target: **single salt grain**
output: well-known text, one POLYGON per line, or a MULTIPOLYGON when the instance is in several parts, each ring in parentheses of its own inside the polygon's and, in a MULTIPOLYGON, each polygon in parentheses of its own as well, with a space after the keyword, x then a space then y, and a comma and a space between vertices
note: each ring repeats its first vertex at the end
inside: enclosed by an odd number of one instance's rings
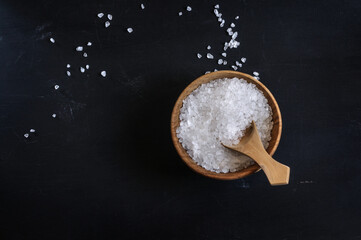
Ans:
POLYGON ((59 85, 55 85, 54 88, 56 90, 60 89, 59 88, 59 85))
POLYGON ((209 59, 213 59, 214 57, 212 54, 208 53, 207 54, 207 58, 209 59))
POLYGON ((221 55, 224 57, 228 56, 227 55, 226 51, 225 53, 224 51, 221 55))
POLYGON ((132 33, 133 32, 133 28, 127 28, 128 33, 132 33))
POLYGON ((187 5, 186 10, 190 12, 191 10, 192 12, 192 9, 189 5, 188 7, 187 5))
POLYGON ((239 16, 236 16, 235 19, 238 20, 239 18, 239 16))
POLYGON ((70 77, 71 76, 71 72, 70 71, 66 71, 68 77, 69 76, 70 77))
POLYGON ((214 69, 214 72, 218 71, 218 69, 214 69))
POLYGON ((203 56, 201 54, 197 53, 197 56, 199 59, 203 56))
POLYGON ((241 60, 241 62, 245 63, 246 62, 246 58, 244 57, 242 57, 241 60))
POLYGON ((232 28, 236 26, 234 25, 236 24, 232 23, 230 25, 232 28))
POLYGON ((27 134, 26 132, 24 135, 25 138, 28 138, 29 136, 28 132, 27 134))
POLYGON ((30 132, 33 133, 35 132, 35 129, 30 129, 30 132))
POLYGON ((106 71, 101 71, 101 76, 106 77, 106 71))
POLYGON ((113 16, 110 14, 107 15, 107 16, 109 20, 112 20, 113 16))
POLYGON ((181 12, 179 12, 178 15, 181 16, 184 14, 181 12))
POLYGON ((209 46, 208 44, 207 49, 210 50, 211 48, 210 44, 209 46))
POLYGON ((261 140, 265 149, 267 148, 271 139, 271 131, 273 127, 272 116, 272 111, 266 99, 263 94, 254 84, 248 83, 245 80, 236 78, 226 79, 218 79, 201 85, 183 100, 183 104, 179 116, 180 124, 176 131, 179 141, 192 159, 197 164, 208 170, 215 172, 234 172, 245 168, 255 163, 251 158, 234 151, 230 151, 222 146, 222 143, 226 145, 236 145, 244 135, 245 130, 251 125, 252 121, 256 123, 261 140))
POLYGON ((106 21, 105 24, 105 28, 108 28, 110 26, 110 22, 108 21, 106 21))
POLYGON ((223 60, 222 59, 218 59, 218 63, 219 65, 223 64, 223 60))
POLYGON ((219 9, 219 4, 218 4, 214 6, 215 9, 219 9))
POLYGON ((85 51, 83 54, 83 57, 88 57, 87 53, 85 51))
POLYGON ((57 115, 55 113, 51 115, 53 116, 51 117, 56 118, 57 115))
POLYGON ((210 71, 206 71, 205 74, 211 73, 210 72, 210 71))
POLYGON ((99 13, 97 14, 98 18, 102 18, 104 15, 104 13, 99 13))
POLYGON ((145 5, 143 4, 140 5, 141 9, 145 9, 145 5))
POLYGON ((227 61, 225 59, 223 62, 223 65, 227 65, 227 61))
POLYGON ((259 73, 257 72, 253 72, 254 77, 255 76, 259 76, 259 73))
POLYGON ((260 78, 256 76, 253 77, 257 80, 260 80, 260 78))
POLYGON ((78 46, 77 48, 76 46, 76 51, 81 52, 79 51, 83 51, 83 47, 82 46, 78 46))
POLYGON ((236 71, 238 68, 238 67, 234 65, 230 66, 236 71))
POLYGON ((242 67, 242 64, 237 61, 235 62, 236 66, 241 67, 242 67))
POLYGON ((85 72, 85 68, 81 67, 80 68, 80 72, 83 73, 85 72))
POLYGON ((87 45, 88 46, 92 46, 92 42, 88 42, 87 45))
POLYGON ((55 39, 54 38, 50 38, 50 42, 55 43, 55 39))
POLYGON ((86 68, 86 69, 90 69, 88 68, 90 67, 87 63, 86 68))
POLYGON ((69 68, 72 66, 69 64, 67 64, 66 67, 69 68))
POLYGON ((225 21, 226 20, 222 20, 221 24, 220 22, 220 27, 224 27, 225 21))

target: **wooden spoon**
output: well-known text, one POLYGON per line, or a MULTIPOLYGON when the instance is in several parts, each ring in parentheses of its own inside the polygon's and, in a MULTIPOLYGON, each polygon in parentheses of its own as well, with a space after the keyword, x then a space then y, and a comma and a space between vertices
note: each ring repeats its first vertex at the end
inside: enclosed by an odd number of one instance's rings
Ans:
POLYGON ((252 120, 252 126, 247 129, 244 136, 242 137, 237 145, 230 146, 222 144, 224 146, 230 149, 237 151, 246 155, 253 159, 264 171, 271 185, 284 185, 289 183, 290 169, 289 167, 280 163, 275 160, 268 154, 264 148, 258 133, 255 122, 252 120))

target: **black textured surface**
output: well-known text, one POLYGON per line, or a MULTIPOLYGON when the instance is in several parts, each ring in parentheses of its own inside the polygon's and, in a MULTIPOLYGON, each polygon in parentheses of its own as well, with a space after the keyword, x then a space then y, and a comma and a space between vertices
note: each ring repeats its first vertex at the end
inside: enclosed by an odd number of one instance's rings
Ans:
POLYGON ((147 9, 141 10, 137 1, 19 1, 1 0, 0 5, 0 227, 0 239, 273 239, 286 240, 301 239, 361 239, 361 179, 360 175, 361 113, 361 24, 361 1, 199 1, 192 3, 181 1, 143 1, 147 9), (227 24, 235 21, 241 45, 237 50, 229 51, 228 62, 233 62, 244 56, 248 59, 241 71, 248 73, 260 72, 262 82, 272 91, 280 106, 284 124, 282 139, 275 158, 291 167, 291 177, 289 186, 270 187, 262 172, 242 180, 223 182, 205 178, 194 173, 181 162, 172 145, 169 132, 170 113, 175 100, 185 86, 206 71, 219 67, 215 60, 197 59, 196 52, 205 53, 207 44, 211 45, 213 54, 220 56, 223 41, 227 39, 224 28, 220 29, 212 12, 214 3, 219 3, 227 24), (90 57, 84 59, 74 48, 89 41, 94 45, 86 51, 90 57), (109 28, 104 28, 105 19, 96 18, 97 12, 112 13, 114 17, 109 28), (33 127, 38 131, 27 140, 22 135, 33 127), (81 75, 78 67, 90 64, 90 70, 81 75), (72 65, 70 79, 65 74, 67 62, 72 65), (186 4, 192 5, 193 12, 185 12, 186 4), (98 74, 105 69, 108 75, 104 79, 98 74), (134 32, 130 35, 124 30, 133 26, 134 32), (49 43, 49 36, 55 37, 56 44, 49 43), (53 85, 59 83, 60 89, 55 91, 53 85), (241 16, 239 21, 231 20, 237 15, 241 16), (51 117, 52 113, 58 113, 56 120, 51 117), (183 11, 183 17, 178 17, 178 11, 183 11))

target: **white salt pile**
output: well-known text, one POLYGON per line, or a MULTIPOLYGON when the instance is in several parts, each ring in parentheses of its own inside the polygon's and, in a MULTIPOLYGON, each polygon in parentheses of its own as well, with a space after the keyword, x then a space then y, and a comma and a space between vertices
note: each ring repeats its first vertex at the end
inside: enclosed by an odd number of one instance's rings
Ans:
POLYGON ((229 145, 237 144, 244 134, 244 131, 251 125, 252 119, 256 124, 264 147, 267 148, 271 137, 271 131, 273 127, 272 116, 272 111, 264 95, 254 84, 248 83, 245 80, 236 78, 226 79, 218 79, 202 85, 195 90, 183 101, 183 105, 180 111, 180 125, 177 130, 177 135, 181 144, 186 150, 191 158, 199 165, 208 170, 219 173, 235 172, 255 163, 248 157, 234 151, 227 149, 220 144, 222 143, 229 145))

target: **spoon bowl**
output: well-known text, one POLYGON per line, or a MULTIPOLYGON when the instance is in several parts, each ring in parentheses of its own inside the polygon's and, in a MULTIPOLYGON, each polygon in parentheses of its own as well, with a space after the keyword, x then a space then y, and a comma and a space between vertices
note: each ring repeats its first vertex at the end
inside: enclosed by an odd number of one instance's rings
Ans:
POLYGON ((278 147, 281 135, 282 127, 282 121, 279 107, 271 92, 260 82, 253 77, 247 74, 235 71, 217 71, 201 76, 189 84, 183 91, 178 98, 174 106, 171 118, 171 135, 173 143, 182 160, 194 171, 204 176, 221 180, 230 180, 242 178, 260 170, 260 166, 256 163, 244 169, 235 172, 223 173, 217 173, 205 169, 194 162, 180 143, 175 130, 179 127, 180 122, 179 115, 185 98, 202 84, 207 83, 220 78, 241 78, 250 83, 254 84, 265 96, 272 110, 273 126, 271 133, 271 139, 268 147, 266 150, 268 154, 272 156, 278 147))

